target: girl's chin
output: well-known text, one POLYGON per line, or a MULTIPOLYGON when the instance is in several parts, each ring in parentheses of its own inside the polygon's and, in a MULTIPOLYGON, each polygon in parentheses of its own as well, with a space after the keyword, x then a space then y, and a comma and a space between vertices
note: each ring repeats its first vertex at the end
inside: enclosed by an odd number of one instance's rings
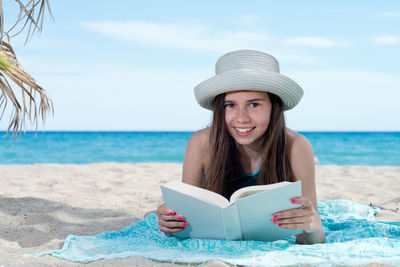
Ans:
POLYGON ((251 136, 240 136, 236 135, 234 136, 233 137, 236 142, 237 143, 241 145, 249 145, 255 142, 257 140, 255 139, 251 136))
POLYGON ((257 136, 257 132, 253 132, 252 133, 253 129, 250 134, 246 135, 247 136, 238 135, 236 132, 236 130, 234 133, 230 133, 233 138, 236 142, 237 144, 242 145, 253 145, 257 143, 258 144, 262 135, 261 136, 257 136))

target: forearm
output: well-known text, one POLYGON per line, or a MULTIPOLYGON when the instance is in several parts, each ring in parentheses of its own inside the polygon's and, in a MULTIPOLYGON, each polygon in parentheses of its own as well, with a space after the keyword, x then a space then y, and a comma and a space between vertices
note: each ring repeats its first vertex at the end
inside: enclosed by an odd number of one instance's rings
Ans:
POLYGON ((304 235, 304 244, 311 244, 324 243, 325 241, 325 236, 324 232, 321 226, 321 229, 314 232, 309 233, 305 232, 303 233, 304 235))
POLYGON ((308 244, 308 245, 320 243, 324 243, 325 241, 325 236, 324 232, 321 226, 321 229, 313 232, 308 232, 304 231, 302 234, 298 235, 296 239, 296 243, 303 244, 308 244))

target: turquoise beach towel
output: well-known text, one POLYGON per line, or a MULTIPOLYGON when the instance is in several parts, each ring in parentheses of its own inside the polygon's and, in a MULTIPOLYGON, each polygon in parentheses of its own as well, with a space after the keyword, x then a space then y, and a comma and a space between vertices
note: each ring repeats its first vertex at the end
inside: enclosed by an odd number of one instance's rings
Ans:
POLYGON ((297 245, 294 237, 272 242, 211 240, 203 239, 181 239, 167 236, 158 230, 157 214, 151 214, 127 227, 118 231, 108 231, 95 236, 67 236, 63 249, 35 254, 29 256, 39 256, 48 254, 72 261, 87 262, 103 259, 118 258, 133 256, 140 256, 150 259, 160 261, 188 263, 200 263, 215 259, 234 264, 249 266, 280 266, 306 264, 318 266, 349 265, 365 264, 375 262, 400 265, 400 222, 376 222, 374 216, 379 208, 362 205, 346 200, 333 200, 317 203, 326 235, 326 240, 325 244, 305 245, 297 245))

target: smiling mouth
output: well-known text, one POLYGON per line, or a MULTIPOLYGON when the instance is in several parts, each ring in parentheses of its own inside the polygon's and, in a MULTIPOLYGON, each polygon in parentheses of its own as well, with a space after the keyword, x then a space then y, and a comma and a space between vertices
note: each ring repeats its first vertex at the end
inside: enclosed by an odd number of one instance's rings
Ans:
POLYGON ((241 133, 245 133, 249 132, 255 128, 256 127, 244 128, 238 128, 234 127, 235 129, 236 130, 241 133))
POLYGON ((251 133, 256 127, 241 128, 233 127, 238 135, 242 136, 246 136, 250 134, 251 134, 251 133))

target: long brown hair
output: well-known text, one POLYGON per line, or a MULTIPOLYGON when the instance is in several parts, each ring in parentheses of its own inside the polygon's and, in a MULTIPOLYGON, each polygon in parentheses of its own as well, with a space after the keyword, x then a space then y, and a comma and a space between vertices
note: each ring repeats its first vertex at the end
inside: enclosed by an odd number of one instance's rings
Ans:
MULTIPOLYGON (((243 173, 240 161, 240 154, 235 141, 228 132, 225 121, 225 94, 216 96, 213 107, 213 119, 210 132, 209 158, 210 160, 206 179, 204 182, 204 187, 220 194, 228 198, 228 184, 236 181, 243 177, 243 173)), ((263 136, 263 145, 264 149, 262 162, 258 180, 258 184, 271 184, 283 181, 294 181, 294 175, 290 163, 288 155, 287 146, 286 129, 281 99, 277 95, 269 94, 272 106, 269 125, 263 136)))

